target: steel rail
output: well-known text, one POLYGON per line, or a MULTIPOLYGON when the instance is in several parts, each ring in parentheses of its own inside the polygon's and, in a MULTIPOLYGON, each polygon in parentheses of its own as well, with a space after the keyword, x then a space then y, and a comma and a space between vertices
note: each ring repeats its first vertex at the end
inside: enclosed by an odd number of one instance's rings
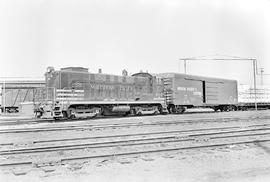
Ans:
MULTIPOLYGON (((44 143, 60 142, 73 141, 77 141, 93 139, 115 138, 123 137, 140 136, 154 135, 180 133, 195 132, 206 131, 217 130, 221 130, 217 133, 207 133, 188 135, 193 137, 206 135, 221 134, 225 134, 226 132, 230 133, 237 132, 256 131, 262 130, 266 130, 270 129, 270 128, 259 128, 243 130, 228 131, 224 131, 222 130, 236 129, 243 128, 239 126, 231 126, 229 127, 217 127, 198 129, 178 130, 169 131, 161 132, 138 133, 127 134, 115 135, 95 136, 87 137, 67 138, 58 139, 46 140, 41 140, 31 141, 29 142, 33 144, 44 143)), ((246 126, 246 128, 263 126, 264 127, 270 125, 270 124, 264 124, 260 125, 252 125, 246 126)), ((8 142, 6 143, 0 143, 0 147, 1 146, 15 145, 17 143, 8 142)))
MULTIPOLYGON (((143 150, 139 151, 121 152, 105 154, 97 155, 73 156, 75 157, 60 158, 58 162, 62 163, 64 162, 82 160, 87 160, 91 159, 104 158, 122 156, 126 156, 144 154, 148 154, 165 152, 169 152, 183 150, 189 150, 196 149, 211 148, 222 147, 230 145, 238 145, 256 143, 270 142, 270 139, 262 139, 260 140, 251 140, 239 142, 235 142, 219 143, 215 144, 199 145, 183 147, 175 147, 159 149, 143 150)), ((0 167, 8 167, 24 165, 32 165, 35 163, 32 161, 26 160, 28 161, 20 161, 6 162, 2 162, 0 163, 0 167)))
MULTIPOLYGON (((189 141, 193 141, 196 139, 193 137, 208 135, 221 135, 225 133, 227 134, 230 133, 240 133, 261 130, 259 129, 255 129, 253 130, 245 130, 221 132, 217 133, 217 132, 201 134, 194 135, 180 136, 166 136, 153 138, 153 137, 149 138, 133 139, 122 140, 112 141, 98 142, 86 143, 76 144, 72 144, 53 146, 46 146, 31 148, 14 149, 4 150, 0 151, 0 155, 8 155, 29 153, 46 152, 50 152, 62 150, 76 150, 88 148, 102 148, 106 147, 123 146, 139 145, 148 144, 155 144, 167 142, 178 142, 189 141), (142 141, 151 141, 147 143, 142 142, 134 144, 135 143, 127 144, 129 142, 139 142, 142 141), (156 140, 163 140, 161 141, 153 142, 156 140), (184 139, 180 137, 185 137, 184 139), (191 138, 186 138, 189 137, 191 138), (180 138, 182 139, 177 139, 180 138)), ((255 136, 270 135, 270 132, 265 132, 267 133, 258 133, 250 134, 236 135, 222 136, 210 137, 210 139, 232 138, 233 137, 246 137, 255 136)), ((270 130, 270 128, 266 129, 270 130)))
MULTIPOLYGON (((95 136, 87 137, 69 138, 60 139, 44 140, 32 141, 30 142, 34 144, 41 143, 60 142, 71 141, 81 140, 96 139, 112 138, 121 137, 128 137, 137 136, 154 135, 163 134, 182 133, 192 132, 201 131, 205 131, 218 130, 233 129, 237 129, 241 127, 229 126, 231 127, 216 127, 200 129, 196 129, 178 130, 169 131, 157 132, 151 132, 139 133, 125 134, 111 135, 95 136)), ((14 143, 10 143, 12 142, 8 143, 0 143, 0 146, 10 145, 14 145, 14 143)))
POLYGON ((220 121, 220 117, 216 119, 210 119, 212 120, 206 119, 198 119, 194 121, 193 119, 183 121, 175 120, 168 122, 160 121, 153 123, 143 123, 141 122, 137 123, 133 122, 125 123, 121 123, 97 125, 92 124, 80 125, 72 125, 60 127, 41 127, 17 129, 4 129, 0 130, 0 134, 13 133, 35 132, 41 132, 54 131, 73 130, 81 130, 79 129, 86 130, 87 128, 94 129, 100 129, 116 127, 122 127, 141 126, 147 126, 162 125, 179 124, 194 123, 217 122, 225 122, 242 121, 251 120, 251 118, 243 118, 245 119, 239 118, 222 118, 222 121, 220 121), (227 120, 224 119, 229 119, 227 120))
POLYGON ((178 142, 193 141, 194 139, 175 139, 177 138, 178 137, 173 136, 171 137, 161 137, 157 138, 139 139, 134 139, 118 141, 114 141, 102 142, 83 144, 76 144, 61 146, 42 147, 36 148, 32 148, 26 149, 28 148, 22 149, 18 149, 12 150, 0 151, 0 156, 3 155, 25 154, 30 153, 31 153, 54 152, 62 150, 62 151, 71 150, 77 150, 89 148, 90 149, 105 148, 123 146, 127 146, 144 145, 166 143, 178 142), (140 142, 142 141, 150 141, 148 142, 140 142), (160 141, 155 141, 155 140, 159 140, 160 141), (137 143, 133 143, 134 142, 139 142, 137 143), (171 140, 173 139, 177 140, 171 140), (133 142, 132 143, 128 143, 131 142, 133 142))

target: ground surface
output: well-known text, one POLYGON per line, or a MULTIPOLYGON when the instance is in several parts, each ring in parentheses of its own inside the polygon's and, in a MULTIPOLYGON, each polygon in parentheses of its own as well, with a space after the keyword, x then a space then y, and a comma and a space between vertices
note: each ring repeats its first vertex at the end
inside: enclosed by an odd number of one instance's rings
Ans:
MULTIPOLYGON (((80 162, 76 161, 52 168, 47 167, 32 169, 24 173, 17 172, 6 170, 1 170, 1 181, 127 181, 131 182, 136 181, 193 181, 208 181, 213 182, 218 181, 222 182, 233 181, 237 182, 266 181, 270 181, 270 143, 257 143, 238 145, 232 145, 220 147, 189 150, 149 154, 142 154, 131 156, 117 156, 109 158, 100 159, 96 159, 80 162)), ((249 112, 210 113, 204 114, 182 115, 152 116, 129 118, 94 120, 91 122, 102 124, 108 121, 113 122, 148 122, 169 120, 192 121, 197 121, 198 119, 217 118, 223 117, 227 118, 231 117, 236 118, 240 118, 247 117, 257 122, 270 123, 270 111, 253 111, 249 112), (264 117, 264 119, 259 119, 256 117, 264 117)), ((41 123, 20 125, 21 128, 48 126, 60 126, 70 124, 72 122, 64 122, 60 123, 41 123)), ((234 122, 230 123, 224 123, 184 124, 183 128, 203 127, 228 125, 235 124, 234 122)), ((106 130, 105 133, 124 132, 123 130, 139 130, 139 128, 131 128, 123 129, 116 130, 106 130)), ((67 134, 56 131, 52 137, 70 135, 71 133, 67 134)), ((11 140, 9 135, 2 135, 1 141, 11 140)), ((30 136, 18 135, 16 140, 31 138, 30 136)), ((3 126, 0 128, 15 128, 18 126, 3 126)), ((158 129, 149 127, 143 129, 148 131, 158 129)), ((44 137, 48 138, 49 136, 43 135, 38 136, 32 136, 34 138, 44 137)), ((89 121, 81 121, 76 124, 82 124, 89 123, 89 121)), ((103 131, 94 131, 97 133, 103 131)))

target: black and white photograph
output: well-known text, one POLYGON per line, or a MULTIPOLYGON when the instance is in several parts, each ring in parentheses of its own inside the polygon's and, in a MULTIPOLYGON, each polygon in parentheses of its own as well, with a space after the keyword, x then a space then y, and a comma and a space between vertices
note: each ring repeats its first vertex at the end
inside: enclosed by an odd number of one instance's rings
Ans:
POLYGON ((174 182, 270 182, 270 0, 28 0, 0 0, 0 182, 174 182))

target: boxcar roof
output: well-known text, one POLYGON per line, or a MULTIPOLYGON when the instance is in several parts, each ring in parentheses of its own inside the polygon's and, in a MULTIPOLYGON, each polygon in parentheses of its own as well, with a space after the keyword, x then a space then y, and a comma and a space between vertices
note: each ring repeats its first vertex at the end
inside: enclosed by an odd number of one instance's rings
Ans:
POLYGON ((237 82, 237 80, 227 79, 221 78, 209 77, 194 75, 185 74, 177 73, 170 72, 168 73, 163 73, 157 74, 157 76, 162 78, 167 77, 174 77, 179 76, 189 79, 203 80, 210 81, 218 81, 222 82, 227 81, 237 82))

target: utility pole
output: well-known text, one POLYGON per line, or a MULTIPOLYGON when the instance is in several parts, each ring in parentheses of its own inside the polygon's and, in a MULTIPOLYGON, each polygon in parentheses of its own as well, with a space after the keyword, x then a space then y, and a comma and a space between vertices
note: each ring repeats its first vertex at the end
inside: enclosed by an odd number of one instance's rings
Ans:
POLYGON ((261 78, 261 85, 263 85, 263 78, 264 68, 260 68, 261 78))
MULTIPOLYGON (((186 61, 188 60, 184 59, 179 59, 180 61, 184 61, 184 74, 187 74, 186 67, 186 61)), ((180 71, 180 67, 179 68, 179 73, 180 71)), ((180 64, 178 65, 180 66, 180 64)))
POLYGON ((184 60, 184 73, 187 74, 186 71, 186 60, 184 60))
POLYGON ((3 108, 4 110, 3 111, 5 115, 6 113, 6 96, 5 98, 6 86, 5 81, 4 79, 3 86, 3 97, 2 95, 3 101, 3 108))
POLYGON ((256 67, 257 69, 256 64, 256 59, 253 59, 253 69, 254 79, 253 77, 254 81, 254 91, 255 105, 255 109, 257 112, 257 95, 256 80, 256 67))

